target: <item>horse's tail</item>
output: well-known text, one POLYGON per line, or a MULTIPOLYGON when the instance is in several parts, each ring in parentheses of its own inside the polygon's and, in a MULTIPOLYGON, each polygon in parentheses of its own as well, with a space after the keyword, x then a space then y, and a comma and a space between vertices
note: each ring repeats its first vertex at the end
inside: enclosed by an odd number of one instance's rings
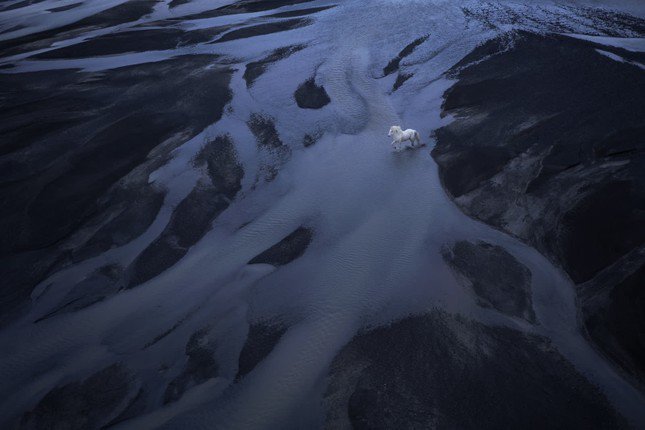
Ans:
POLYGON ((421 144, 420 135, 417 131, 414 132, 416 140, 419 144, 421 144))

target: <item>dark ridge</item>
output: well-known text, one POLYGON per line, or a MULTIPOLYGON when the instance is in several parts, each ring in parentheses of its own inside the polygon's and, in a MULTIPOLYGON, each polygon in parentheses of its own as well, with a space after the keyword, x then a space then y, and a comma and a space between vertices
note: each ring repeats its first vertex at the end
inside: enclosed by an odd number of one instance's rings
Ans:
POLYGON ((145 248, 137 257, 128 269, 129 277, 127 288, 133 288, 157 276, 180 260, 197 241, 210 229, 212 220, 229 206, 228 200, 221 195, 209 184, 199 183, 177 207, 172 214, 170 222, 158 238, 145 248))
POLYGON ((597 8, 584 7, 576 9, 576 12, 581 13, 591 19, 597 25, 608 35, 616 37, 625 37, 625 30, 632 32, 636 37, 643 37, 645 34, 645 19, 635 16, 611 10, 605 10, 597 8))
POLYGON ((206 328, 193 333, 186 346, 185 352, 187 360, 183 370, 178 376, 169 383, 164 394, 163 404, 167 404, 179 400, 188 389, 217 376, 219 371, 219 366, 214 356, 214 351, 212 347, 209 343, 208 332, 206 328))
POLYGON ((243 173, 242 168, 232 169, 233 174, 238 176, 225 178, 232 181, 228 184, 219 184, 215 186, 211 184, 199 183, 177 207, 173 213, 167 226, 158 238, 145 249, 136 259, 130 267, 130 279, 127 288, 132 288, 153 278, 158 275, 181 259, 188 251, 190 247, 197 243, 210 228, 213 220, 230 205, 231 198, 235 196, 240 187, 240 183, 243 173))
POLYGON ((605 154, 605 157, 620 157, 628 155, 633 155, 638 151, 634 149, 628 149, 626 150, 618 151, 605 154))
POLYGON ((258 173, 256 181, 258 181, 261 179, 267 182, 273 181, 277 176, 279 172, 278 166, 270 163, 266 163, 261 166, 258 173))
POLYGON ((286 327, 279 324, 262 323, 258 323, 250 326, 246 342, 240 353, 239 359, 238 372, 235 379, 238 380, 250 372, 262 361, 269 355, 286 331, 286 327))
POLYGON ((284 147, 284 145, 280 138, 275 126, 274 122, 271 118, 260 115, 260 114, 255 113, 252 114, 248 123, 249 128, 256 138, 260 147, 271 149, 278 149, 284 147))
POLYGON ((260 163, 253 187, 255 187, 259 181, 271 182, 276 178, 279 172, 279 168, 286 162, 291 153, 291 149, 282 142, 276 129, 273 118, 259 114, 253 113, 247 123, 250 130, 256 138, 258 151, 260 158, 260 163))
POLYGON ((6 11, 13 10, 39 3, 43 2, 45 0, 24 0, 12 4, 8 6, 1 8, 0 11, 6 11))
POLYGON ((80 58, 119 54, 129 52, 138 52, 175 49, 179 46, 190 45, 209 41, 224 30, 218 28, 205 30, 185 31, 172 28, 152 29, 112 33, 69 46, 37 54, 32 58, 45 59, 74 58, 80 58))
POLYGON ((24 253, 10 254, 0 257, 0 327, 6 326, 19 316, 27 312, 31 303, 30 294, 35 286, 43 282, 60 267, 61 263, 65 261, 65 255, 49 252, 45 250, 24 253))
POLYGON ((588 280, 601 270, 641 244, 645 243, 645 233, 642 228, 645 224, 645 190, 631 181, 621 181, 615 180, 599 184, 564 214, 561 221, 562 229, 561 245, 569 273, 576 283, 588 280))
POLYGON ((531 272, 503 248, 483 242, 473 243, 466 241, 459 241, 450 249, 442 249, 443 260, 458 274, 458 278, 467 280, 464 286, 472 290, 477 296, 478 303, 482 306, 496 309, 511 316, 522 318, 530 322, 535 322, 535 315, 532 305, 531 278, 531 272))
POLYGON ((117 265, 108 265, 100 268, 77 284, 69 292, 61 302, 65 303, 43 316, 35 320, 36 323, 54 316, 61 314, 78 311, 101 301, 115 294, 123 286, 119 283, 123 271, 121 266, 117 265))
POLYGON ((258 12, 276 9, 282 7, 296 5, 309 2, 314 0, 242 0, 230 5, 225 6, 219 9, 222 10, 234 10, 238 13, 243 12, 258 12))
POLYGON ((107 425, 106 419, 118 412, 125 399, 131 394, 134 378, 126 368, 119 364, 115 364, 100 371, 81 381, 72 382, 49 391, 39 402, 33 410, 25 413, 22 418, 19 428, 40 429, 79 429, 100 428, 107 425))
POLYGON ((241 189, 241 182, 244 175, 244 171, 238 160, 237 153, 234 143, 229 135, 221 135, 206 144, 197 156, 195 161, 197 165, 205 165, 213 186, 216 190, 227 198, 232 200, 241 189))
POLYGON ((14 124, 9 124, 4 128, 5 136, 9 137, 16 135, 22 136, 24 140, 0 138, 0 156, 7 155, 25 148, 36 138, 43 138, 51 134, 55 134, 66 128, 69 128, 82 122, 82 118, 66 118, 53 114, 50 118, 38 123, 25 123, 21 121, 14 124))
POLYGON ((228 41, 241 39, 269 34, 286 31, 306 26, 312 23, 311 19, 302 18, 296 19, 261 24, 230 31, 211 43, 220 43, 228 41))
MULTIPOLYGON (((626 49, 604 45, 596 44, 596 49, 607 52, 612 53, 619 56, 624 59, 628 62, 645 63, 645 52, 630 51, 626 49)), ((632 64, 634 67, 638 67, 638 65, 632 64)))
MULTIPOLYGON (((462 8, 462 12, 468 21, 475 20, 489 28, 498 30, 502 27, 508 25, 519 27, 527 25, 542 28, 545 33, 578 33, 580 24, 587 25, 583 20, 577 19, 571 21, 567 19, 562 19, 551 11, 551 19, 541 19, 519 13, 506 6, 500 4, 484 3, 482 7, 470 8, 466 7, 462 8)), ((589 19, 589 26, 601 34, 614 37, 639 37, 645 34, 645 19, 610 10, 605 10, 595 7, 586 7, 564 6, 570 12, 589 19)))
POLYGON ((299 86, 297 90, 295 91, 294 96, 298 106, 304 109, 319 109, 330 103, 330 99, 323 86, 316 85, 314 77, 312 77, 299 86))
POLYGON ((78 7, 82 5, 84 3, 80 2, 78 3, 73 3, 68 5, 52 8, 48 10, 51 12, 60 12, 70 10, 78 7))
POLYGON ((146 398, 144 390, 140 389, 138 393, 125 409, 113 420, 105 426, 108 428, 117 424, 128 420, 143 414, 146 408, 146 398))
POLYGON ((426 35, 415 40, 404 48, 398 55, 401 58, 403 58, 410 55, 416 48, 417 47, 427 40, 430 36, 426 35))
POLYGON ((208 183, 201 181, 175 209, 168 224, 160 236, 147 247, 136 259, 130 268, 129 289, 151 279, 176 263, 188 252, 189 248, 198 242, 210 229, 213 220, 228 207, 241 188, 241 182, 245 172, 239 164, 234 144, 228 136, 219 136, 212 141, 207 143, 195 159, 196 165, 206 165, 210 179, 208 183))
POLYGON ((19 30, 25 28, 27 28, 23 25, 19 25, 21 24, 13 26, 12 26, 1 31, 0 30, 0 34, 4 34, 19 30))
POLYGON ((321 133, 316 133, 312 134, 306 134, 303 138, 303 146, 305 147, 309 147, 313 145, 317 142, 321 135, 321 133))
POLYGON ((393 58, 395 59, 390 60, 390 61, 383 70, 384 77, 385 76, 389 76, 388 75, 393 73, 399 69, 401 58, 397 57, 393 58))
POLYGON ((71 24, 80 27, 93 26, 104 27, 127 23, 135 21, 153 12, 154 8, 160 0, 129 0, 128 2, 120 4, 85 18, 75 23, 71 24))
POLYGON ((308 147, 313 145, 317 142, 316 141, 311 135, 307 134, 306 134, 303 139, 303 145, 304 147, 308 147))
POLYGON ((16 74, 0 74, 0 96, 3 101, 0 125, 0 149, 11 152, 11 157, 0 158, 0 188, 4 197, 0 209, 0 297, 0 310, 3 318, 13 314, 26 302, 33 287, 53 272, 72 262, 88 258, 115 246, 123 245, 142 233, 154 219, 163 201, 163 192, 147 182, 148 171, 164 161, 167 153, 219 118, 230 96, 228 85, 231 70, 213 65, 218 57, 206 55, 189 55, 158 62, 118 68, 97 73, 87 72, 52 71, 16 74), (68 248, 66 243, 72 235, 81 240, 87 234, 89 238, 68 248))
POLYGON ((606 157, 611 157, 630 154, 633 155, 640 150, 645 149, 640 145, 638 143, 643 135, 645 137, 645 126, 640 127, 628 128, 615 131, 595 143, 594 142, 593 151, 594 156, 599 158, 606 157))
POLYGON ((293 5, 310 2, 314 0, 254 0, 246 1, 242 0, 232 4, 220 7, 219 8, 202 12, 177 18, 177 20, 188 20, 210 18, 234 14, 238 14, 260 12, 276 9, 280 7, 293 5))
POLYGON ((463 68, 481 60, 489 58, 497 54, 503 53, 507 49, 508 49, 513 40, 513 36, 518 37, 517 34, 512 33, 506 36, 502 36, 492 40, 489 40, 478 46, 455 64, 449 71, 448 73, 452 76, 459 73, 463 68))
POLYGON ((592 280, 579 286, 579 296, 581 300, 585 326, 589 337, 599 345, 604 354, 630 373, 636 375, 641 380, 645 380, 645 320, 642 316, 642 311, 645 307, 645 297, 642 293, 642 283, 645 278, 645 246, 641 246, 628 254, 612 266, 602 272, 592 280))
POLYGON ((245 71, 243 77, 245 80, 247 88, 250 88, 257 78, 261 76, 271 64, 286 58, 295 53, 305 48, 305 45, 291 45, 293 46, 284 47, 276 49, 268 56, 256 62, 251 62, 246 65, 245 71))
POLYGON ((136 186, 114 187, 108 202, 99 206, 98 212, 108 215, 116 211, 116 215, 112 217, 95 232, 83 245, 75 247, 72 251, 71 260, 77 262, 96 256, 114 247, 122 246, 144 233, 153 222, 162 206, 165 196, 164 192, 148 185, 146 181, 137 181, 136 186))
POLYGON ((26 222, 28 229, 23 232, 14 249, 22 251, 54 245, 69 234, 91 215, 84 210, 93 206, 96 198, 104 193, 115 182, 143 162, 151 150, 170 136, 175 127, 171 115, 153 114, 136 114, 117 122, 105 129, 86 144, 88 149, 74 158, 72 168, 45 185, 26 210, 26 222), (115 160, 112 169, 105 169, 105 160, 115 160), (139 124, 148 124, 148 129, 142 129, 139 124), (56 212, 48 210, 58 205, 56 212))
POLYGON ((173 0, 169 3, 169 7, 172 8, 176 7, 180 5, 190 3, 190 0, 173 0))
POLYGON ((281 12, 264 16, 270 18, 287 18, 303 16, 312 14, 326 10, 336 7, 337 6, 333 5, 329 6, 318 7, 281 12))
POLYGON ((576 284, 589 282, 604 271, 613 272, 612 281, 601 284, 605 294, 597 295, 593 306, 581 297, 582 318, 593 326, 588 334, 605 354, 642 382, 645 377, 645 363, 632 345, 640 345, 633 334, 617 334, 627 319, 633 327, 645 326, 645 316, 638 307, 645 297, 645 291, 621 285, 622 280, 632 273, 617 263, 645 243, 645 144, 642 137, 645 126, 645 75, 636 67, 609 59, 597 53, 598 44, 563 36, 517 32, 488 42, 474 50, 453 72, 458 81, 444 96, 443 113, 454 115, 457 120, 436 131, 437 144, 431 153, 437 162, 442 183, 452 197, 468 194, 468 198, 455 201, 467 214, 520 237, 564 269, 576 284), (602 317, 590 308, 603 307, 602 317))
POLYGON ((407 56, 409 56, 415 49, 429 38, 429 35, 426 35, 415 40, 402 49, 396 57, 389 62, 383 70, 384 77, 389 75, 389 74, 393 73, 399 69, 400 61, 407 56))
MULTIPOLYGON (((461 167, 465 170, 446 169, 442 170, 441 179, 443 185, 452 197, 459 197, 479 187, 481 183, 497 174, 515 155, 507 150, 494 147, 485 147, 479 148, 461 147, 456 141, 449 150, 436 146, 432 151, 433 158, 452 163, 461 167), (472 162, 475 158, 481 161, 478 163, 472 162)), ((436 134, 438 139, 446 139, 445 130, 438 130, 436 134)))
POLYGON ((146 349, 156 344, 165 338, 179 327, 186 321, 189 319, 191 314, 187 314, 179 320, 174 323, 173 325, 163 332, 155 336, 152 340, 148 342, 144 345, 143 349, 146 349))
MULTIPOLYGON (((458 121, 437 131, 438 145, 432 153, 439 162, 441 179, 449 192, 455 197, 482 187, 488 179, 504 170, 506 163, 533 145, 542 145, 545 152, 538 174, 532 177, 528 189, 537 192, 553 189, 565 178, 564 173, 570 171, 572 175, 583 175, 603 160, 594 160, 594 148, 602 154, 606 147, 616 145, 620 150, 642 148, 638 131, 644 127, 642 104, 637 101, 644 96, 645 80, 636 68, 598 56, 592 44, 559 36, 548 37, 519 33, 513 49, 466 68, 459 73, 460 81, 447 92, 443 107, 445 111, 495 112, 494 116, 474 127, 466 128, 458 121), (510 134, 514 124, 522 123, 530 114, 549 117, 518 135, 510 134), (518 64, 513 73, 500 78, 497 70, 510 67, 506 63, 518 64), (528 88, 527 84, 539 80, 549 82, 538 92, 528 88), (568 167, 577 164, 585 165, 581 173, 568 167), (594 73, 582 73, 583 66, 593 68, 594 73), (503 118, 506 126, 502 127, 493 118, 503 118), (621 76, 608 82, 604 76, 621 76), (597 88, 592 94, 585 89, 597 88), (560 94, 569 94, 565 100, 560 94)), ((557 256, 575 282, 583 282, 645 240, 645 231, 636 227, 644 220, 638 209, 645 178, 638 170, 636 162, 642 163, 644 159, 635 152, 625 173, 630 179, 626 182, 591 174, 575 181, 594 182, 577 198, 566 203, 560 215, 567 231, 557 234, 558 239, 539 243, 538 248, 546 248, 548 255, 557 256), (605 222, 600 214, 605 214, 610 219, 622 219, 621 225, 605 222)), ((490 50, 483 46, 475 50, 487 55, 490 50)))
POLYGON ((270 264, 276 266, 280 266, 285 265, 293 261, 302 256, 311 242, 313 235, 313 230, 304 227, 300 227, 279 242, 250 260, 248 264, 270 264))
POLYGON ((413 76, 413 74, 401 73, 399 73, 395 82, 393 85, 392 93, 393 92, 399 89, 403 84, 404 83, 413 76))
POLYGON ((243 0, 232 4, 221 7, 212 12, 220 14, 232 14, 247 13, 260 12, 272 10, 285 6, 288 6, 310 2, 314 0, 243 0))
POLYGON ((603 394, 571 365, 551 344, 549 339, 501 327, 491 327, 456 316, 434 312, 428 315, 407 318, 356 336, 341 350, 332 363, 324 403, 326 407, 326 428, 379 429, 421 429, 430 428, 451 429, 552 428, 555 422, 557 428, 627 428, 628 424, 612 407, 603 394))
POLYGON ((75 22, 64 26, 4 41, 0 41, 0 50, 1 56, 7 56, 30 51, 49 47, 56 41, 68 39, 85 31, 91 28, 104 28, 116 25, 135 21, 152 12, 158 0, 131 0, 75 22))

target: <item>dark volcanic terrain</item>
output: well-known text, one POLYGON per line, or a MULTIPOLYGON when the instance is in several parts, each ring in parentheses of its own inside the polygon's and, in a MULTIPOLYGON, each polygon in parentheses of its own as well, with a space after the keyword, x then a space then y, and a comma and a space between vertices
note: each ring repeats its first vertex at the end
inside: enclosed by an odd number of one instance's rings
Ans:
POLYGON ((466 213, 521 238, 537 248, 565 270, 576 284, 584 321, 590 336, 605 352, 644 383, 645 319, 642 304, 645 299, 645 289, 629 287, 629 278, 638 277, 642 283, 645 279, 637 274, 644 269, 645 214, 645 74, 640 64, 645 62, 645 54, 600 45, 564 36, 546 36, 521 32, 490 41, 476 49, 451 70, 459 81, 446 93, 443 111, 458 117, 449 125, 436 131, 437 145, 433 151, 444 186, 466 213), (623 63, 599 54, 600 50, 638 63, 623 63), (598 284, 602 272, 603 288, 590 287, 598 284), (598 319, 604 320, 605 329, 598 328, 598 319))
POLYGON ((629 0, 585 1, 464 0, 459 2, 373 0, 7 0, 0 4, 0 345, 0 429, 356 429, 645 428, 645 24, 643 4, 629 0), (425 148, 393 152, 387 132, 391 124, 418 130, 425 148))

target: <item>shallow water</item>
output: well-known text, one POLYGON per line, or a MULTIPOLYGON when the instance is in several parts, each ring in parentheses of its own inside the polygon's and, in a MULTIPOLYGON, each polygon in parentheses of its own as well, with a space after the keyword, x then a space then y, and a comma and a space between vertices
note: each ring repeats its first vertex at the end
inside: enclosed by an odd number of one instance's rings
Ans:
MULTIPOLYGON (((349 1, 316 15, 314 26, 265 36, 252 43, 244 39, 221 44, 87 59, 18 62, 12 73, 75 67, 96 70, 160 60, 184 53, 220 53, 240 63, 231 82, 233 101, 223 118, 177 149, 168 163, 150 175, 149 180, 168 189, 163 209, 145 234, 127 245, 58 272, 42 283, 32 294, 33 306, 27 315, 0 332, 0 348, 11 352, 0 359, 3 401, 0 416, 11 417, 27 409, 58 382, 89 373, 119 359, 140 372, 149 389, 163 391, 153 370, 174 362, 192 333, 209 323, 221 339, 218 354, 224 369, 233 369, 250 321, 278 319, 290 327, 270 355, 231 389, 225 376, 192 389, 179 401, 122 424, 122 428, 213 428, 282 428, 321 423, 321 383, 335 354, 361 329, 432 309, 460 314, 489 325, 505 326, 549 337, 560 352, 603 391, 618 410, 636 424, 645 424, 644 398, 589 346, 578 328, 573 285, 565 274, 532 248, 461 213, 443 192, 430 151, 433 144, 429 133, 452 120, 440 115, 443 92, 452 85, 444 73, 482 41, 512 27, 504 23, 496 30, 469 21, 453 2, 409 2, 381 1, 368 3, 349 1), (174 207, 189 193, 199 176, 192 162, 204 139, 228 132, 235 141, 241 163, 246 167, 242 194, 213 224, 212 228, 177 264, 144 284, 82 310, 33 324, 33 320, 52 309, 74 284, 105 263, 129 263, 162 231, 174 207), (462 239, 481 240, 504 247, 531 270, 533 302, 539 324, 533 325, 478 306, 471 292, 458 284, 440 256, 441 248, 462 239), (274 182, 255 184, 252 172, 258 165, 256 144, 244 121, 255 111, 273 116, 281 137, 293 150, 274 182), (315 230, 313 242, 302 257, 278 270, 268 265, 247 265, 248 261, 303 224, 315 230), (258 58, 272 48, 304 42, 310 46, 275 64, 248 91, 243 78, 244 63, 258 58), (298 85, 314 74, 333 102, 319 111, 301 111, 291 97, 298 85), (381 79, 381 68, 409 42, 428 33, 429 39, 401 62, 401 67, 414 76, 393 94, 391 90, 396 74, 381 79), (392 123, 420 130, 426 147, 393 153, 386 133, 392 123), (297 143, 304 133, 318 127, 326 131, 314 146, 304 149, 297 143), (178 328, 152 347, 143 347, 180 320, 178 328)), ((575 12, 559 7, 506 2, 507 8, 547 20, 554 19, 545 9, 565 20, 575 12)), ((198 12, 205 2, 192 2, 171 12, 161 4, 147 22, 165 16, 198 12)), ((181 23, 187 27, 206 27, 242 19, 236 15, 181 23)), ((301 7, 314 7, 327 2, 315 1, 301 7)))

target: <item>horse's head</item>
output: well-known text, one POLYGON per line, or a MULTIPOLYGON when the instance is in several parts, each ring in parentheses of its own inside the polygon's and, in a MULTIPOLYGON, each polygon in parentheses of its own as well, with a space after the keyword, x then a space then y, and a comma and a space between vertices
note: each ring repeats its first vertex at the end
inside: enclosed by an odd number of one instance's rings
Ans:
POLYGON ((393 134, 401 131, 401 127, 399 126, 391 126, 389 132, 388 131, 388 136, 392 136, 393 134))

